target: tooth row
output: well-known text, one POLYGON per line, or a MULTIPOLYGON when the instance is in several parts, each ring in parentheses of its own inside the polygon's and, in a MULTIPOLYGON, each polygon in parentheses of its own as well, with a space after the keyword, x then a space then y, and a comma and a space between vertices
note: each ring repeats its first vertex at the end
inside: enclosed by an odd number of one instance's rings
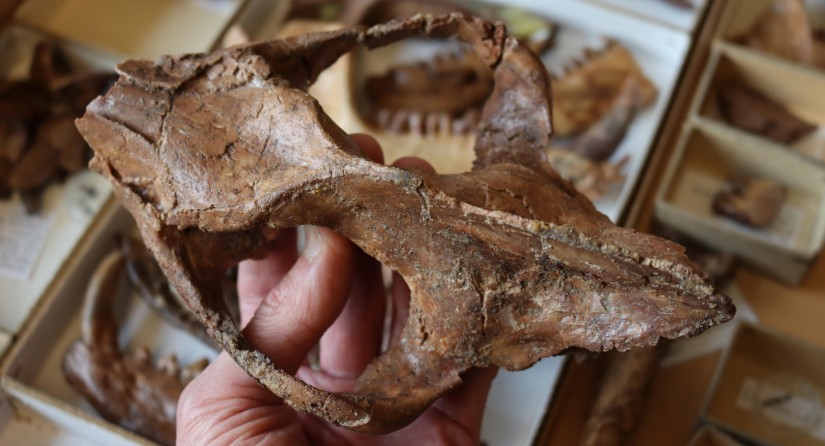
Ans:
POLYGON ((381 109, 376 112, 374 122, 382 129, 397 133, 411 133, 421 135, 460 134, 467 134, 474 130, 478 124, 481 112, 477 109, 467 109, 462 116, 453 116, 445 112, 432 112, 428 113, 416 111, 381 109))

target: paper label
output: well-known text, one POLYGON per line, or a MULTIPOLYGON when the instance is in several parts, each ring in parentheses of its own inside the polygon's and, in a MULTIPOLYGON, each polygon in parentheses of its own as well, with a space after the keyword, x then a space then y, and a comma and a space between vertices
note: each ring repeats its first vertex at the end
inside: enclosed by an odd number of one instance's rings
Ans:
POLYGON ((0 275, 8 276, 15 279, 26 280, 30 277, 44 246, 49 233, 54 221, 54 213, 28 215, 20 201, 15 200, 10 202, 0 202, 0 275))
POLYGON ((746 377, 737 399, 737 405, 743 409, 761 414, 767 418, 784 426, 804 432, 817 439, 825 441, 825 409, 822 405, 818 394, 814 391, 804 394, 783 388, 775 384, 746 377))

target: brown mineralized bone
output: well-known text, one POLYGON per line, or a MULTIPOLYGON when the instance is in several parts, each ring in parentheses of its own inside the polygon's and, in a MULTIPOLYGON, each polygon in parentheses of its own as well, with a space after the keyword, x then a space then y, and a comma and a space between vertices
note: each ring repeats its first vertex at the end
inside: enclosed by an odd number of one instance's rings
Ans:
POLYGON ((783 106, 771 100, 755 90, 739 82, 727 82, 718 86, 718 98, 719 108, 724 118, 733 125, 742 129, 785 144, 792 143, 815 130, 816 126, 800 119, 791 113, 783 106))
POLYGON ((628 160, 626 156, 614 164, 608 161, 596 162, 564 148, 551 148, 546 151, 548 162, 558 172, 560 176, 573 184, 576 190, 591 200, 596 200, 604 196, 614 187, 623 183, 627 177, 621 172, 628 160))
POLYGON ((81 325, 82 337, 69 348, 63 362, 63 372, 68 382, 85 397, 102 417, 161 444, 170 445, 175 444, 175 417, 178 398, 183 389, 207 365, 206 360, 197 361, 182 369, 174 355, 161 358, 156 367, 152 364, 150 351, 141 348, 132 357, 123 353, 118 344, 118 329, 113 309, 114 301, 124 266, 124 256, 120 253, 111 253, 100 265, 91 280, 85 298, 81 325))
POLYGON ((106 91, 116 78, 116 74, 109 72, 93 72, 91 73, 78 73, 63 77, 58 81, 53 84, 54 88, 53 93, 55 100, 72 112, 79 115, 85 111, 85 106, 101 93, 106 91))
POLYGON ((8 117, 0 117, 0 198, 6 198, 11 194, 12 190, 8 180, 15 165, 22 156, 28 143, 28 132, 23 122, 19 119, 8 117))
POLYGON ((745 175, 737 175, 730 180, 728 188, 719 192, 714 198, 712 207, 715 212, 755 228, 761 228, 767 226, 774 221, 787 197, 787 188, 773 180, 745 175))
POLYGON ((365 92, 370 104, 367 119, 381 128, 396 132, 411 132, 421 134, 452 133, 468 133, 474 130, 480 115, 480 110, 492 90, 493 78, 489 69, 474 52, 464 52, 458 55, 452 54, 436 55, 432 61, 394 67, 383 75, 370 77, 366 81, 365 92))
POLYGON ((551 148, 547 150, 548 161, 564 179, 572 182, 577 190, 591 200, 596 200, 604 196, 613 188, 622 184, 626 178, 622 171, 629 158, 625 156, 614 164, 608 161, 623 140, 629 127, 641 105, 641 86, 637 73, 631 73, 626 78, 610 109, 602 117, 575 140, 569 150, 558 148, 551 148))
POLYGON ((585 54, 584 60, 553 80, 553 95, 554 105, 553 110, 554 132, 558 138, 580 134, 594 124, 609 111, 622 89, 628 76, 635 75, 638 79, 638 109, 644 108, 651 104, 656 96, 656 89, 646 77, 627 49, 617 42, 610 40, 605 49, 595 52, 590 51, 585 54))
POLYGON ((613 353, 608 368, 601 380, 599 392, 591 410, 577 446, 621 446, 634 431, 642 412, 648 392, 659 362, 666 349, 665 342, 654 347, 638 349, 622 353, 613 353))
POLYGON ((39 130, 31 145, 16 164, 13 169, 8 179, 9 183, 14 190, 26 192, 39 189, 46 185, 50 180, 59 174, 59 166, 58 159, 55 155, 54 150, 50 143, 48 131, 41 131, 39 130))
POLYGON ((19 192, 28 212, 34 213, 40 208, 42 191, 50 183, 85 168, 89 160, 90 150, 74 125, 74 119, 84 111, 87 104, 105 89, 114 79, 113 73, 101 73, 81 74, 73 73, 65 56, 53 43, 44 40, 35 47, 28 79, 0 82, 0 197, 8 197, 14 191, 19 192))
POLYGON ((553 22, 542 15, 532 11, 526 10, 516 6, 511 6, 503 5, 498 7, 493 8, 489 16, 503 21, 507 27, 510 34, 517 38, 524 45, 538 55, 542 55, 546 51, 554 46, 557 29, 557 25, 553 22))
POLYGON ((44 188, 53 181, 62 179, 67 175, 85 168, 88 162, 89 148, 73 124, 76 114, 63 112, 65 113, 55 114, 45 119, 40 123, 35 136, 19 160, 10 167, 7 183, 11 189, 20 192, 24 204, 28 213, 34 213, 39 210, 41 203, 41 194, 44 188))
POLYGON ((18 119, 27 122, 41 117, 48 112, 50 104, 49 92, 40 87, 36 82, 28 80, 14 80, 12 81, 0 81, 0 117, 4 117, 18 119))
POLYGON ((615 226, 546 163, 543 151, 551 143, 550 84, 540 60, 498 25, 457 14, 441 17, 421 16, 368 28, 354 28, 232 48, 213 53, 163 58, 157 62, 127 61, 118 66, 121 78, 104 97, 93 102, 77 125, 96 153, 91 166, 110 179, 119 198, 136 219, 142 236, 182 298, 220 344, 251 376, 296 409, 360 432, 387 432, 409 423, 443 393, 461 383, 461 373, 475 367, 498 366, 513 370, 526 368, 542 358, 575 348, 599 351, 654 345, 661 339, 693 335, 731 318, 734 311, 729 299, 720 294, 693 269, 677 244, 615 226), (411 288, 410 314, 400 340, 367 367, 351 392, 332 393, 308 385, 284 372, 246 341, 223 305, 220 283, 224 270, 241 260, 265 254, 280 230, 303 224, 322 225, 337 231, 403 277, 411 288), (379 47, 410 36, 455 37, 471 46, 494 72, 495 87, 481 114, 473 171, 451 175, 395 168, 368 161, 350 137, 333 123, 304 90, 338 57, 360 45, 379 47))
POLYGON ((782 58, 808 65, 812 65, 815 61, 815 53, 813 32, 804 7, 803 0, 773 0, 766 11, 753 28, 744 38, 744 43, 752 48, 772 54, 782 58))
POLYGON ((631 74, 626 78, 620 91, 607 113, 596 123, 585 131, 574 143, 571 148, 573 152, 595 162, 603 162, 609 159, 624 138, 628 129, 641 105, 641 91, 639 79, 636 74, 631 74))
POLYGON ((70 76, 73 71, 65 55, 56 47, 54 43, 47 40, 38 43, 35 47, 29 71, 29 78, 45 90, 50 91, 57 89, 58 84, 62 82, 64 78, 70 76))
POLYGON ((218 347, 214 339, 207 334, 204 327, 174 294, 166 277, 149 251, 141 241, 133 237, 120 237, 119 244, 125 260, 125 268, 130 282, 144 302, 166 321, 171 325, 186 331, 190 333, 208 345, 218 347))
POLYGON ((653 233, 669 240, 676 242, 685 247, 685 253, 697 269, 701 271, 715 283, 719 287, 723 287, 728 284, 733 277, 737 266, 737 258, 732 253, 721 251, 717 251, 705 245, 701 242, 671 228, 663 226, 659 226, 654 229, 653 233))

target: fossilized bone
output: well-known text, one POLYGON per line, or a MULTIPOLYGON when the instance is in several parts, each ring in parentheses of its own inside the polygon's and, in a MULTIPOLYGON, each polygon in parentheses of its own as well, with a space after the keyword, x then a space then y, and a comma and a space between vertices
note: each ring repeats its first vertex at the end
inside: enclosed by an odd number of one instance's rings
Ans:
POLYGON ((541 358, 574 348, 598 351, 653 345, 662 337, 673 338, 696 334, 733 316, 731 301, 720 294, 695 271, 676 244, 615 226, 547 165, 543 153, 551 137, 550 84, 542 63, 499 25, 455 14, 439 17, 417 16, 405 21, 253 44, 205 54, 120 63, 121 78, 106 96, 93 102, 77 125, 96 153, 91 166, 113 182, 115 193, 136 219, 143 238, 184 300, 219 343, 255 379, 294 408, 356 431, 387 432, 409 423, 441 394, 461 383, 461 372, 494 364, 512 370, 527 368, 541 358), (402 276, 411 288, 410 314, 400 341, 368 365, 351 392, 331 393, 308 385, 284 372, 246 341, 224 307, 219 281, 225 269, 243 259, 260 256, 268 250, 280 229, 303 224, 323 225, 336 230, 402 276), (416 35, 442 38, 452 35, 471 46, 494 71, 495 87, 481 115, 473 172, 449 175, 398 169, 368 161, 347 134, 334 124, 304 90, 340 55, 360 45, 372 48, 416 35))
POLYGON ((722 116, 731 124, 742 129, 785 144, 792 143, 815 130, 816 126, 801 119, 793 114, 782 105, 766 97, 759 92, 740 82, 722 82, 718 87, 718 103, 722 116))
POLYGON ((475 53, 469 51, 458 54, 439 54, 429 61, 394 67, 383 75, 370 77, 366 81, 365 91, 369 102, 368 120, 380 128, 395 132, 408 132, 426 135, 452 133, 469 133, 475 130, 482 107, 493 88, 493 77, 489 69, 475 53))
POLYGON ((74 119, 82 113, 88 103, 104 90, 113 77, 111 73, 73 74, 62 53, 50 42, 41 42, 35 48, 28 79, 2 82, 0 86, 0 196, 7 196, 13 191, 20 192, 28 212, 35 212, 39 207, 41 190, 52 181, 61 179, 87 166, 89 149, 73 124, 74 119))
POLYGON ((808 65, 814 64, 815 59, 814 36, 802 0, 772 0, 766 11, 753 28, 744 38, 745 44, 758 50, 773 54, 779 57, 808 65))
POLYGON ((742 174, 732 177, 726 189, 719 192, 714 198, 712 205, 714 212, 753 227, 760 228, 765 227, 774 221, 786 199, 788 192, 786 187, 771 179, 755 177, 748 175, 742 174))
POLYGON ((205 328, 174 294, 166 277, 149 251, 139 239, 127 236, 123 236, 118 238, 121 251, 125 259, 125 268, 130 282, 145 303, 171 325, 184 330, 194 335, 208 345, 218 347, 214 339, 207 334, 205 328))
POLYGON ((591 200, 596 200, 604 196, 610 189, 623 183, 627 177, 621 171, 629 159, 626 155, 615 163, 608 161, 623 140, 639 106, 641 92, 637 75, 633 73, 626 78, 618 96, 614 101, 607 113, 582 134, 575 139, 570 148, 552 147, 546 151, 548 161, 563 178, 573 183, 577 190, 591 200))
POLYGON ((118 328, 113 309, 119 283, 124 267, 124 255, 116 252, 105 258, 92 277, 85 296, 81 326, 82 337, 69 348, 63 362, 63 373, 69 383, 88 400, 97 412, 104 418, 159 443, 170 445, 175 444, 175 418, 177 401, 185 385, 197 376, 208 364, 205 359, 193 363, 184 368, 180 368, 176 356, 170 355, 159 359, 156 366, 152 364, 151 353, 144 347, 131 356, 122 352, 118 344, 118 328))
POLYGON ((602 197, 612 188, 623 183, 627 177, 621 171, 629 159, 625 156, 615 164, 608 161, 594 161, 567 149, 552 147, 546 151, 548 161, 563 179, 572 182, 576 190, 591 200, 596 200, 602 197))
POLYGON ((649 388, 658 367, 659 361, 666 350, 666 345, 661 343, 655 347, 638 349, 622 353, 613 353, 601 380, 598 393, 580 437, 577 446, 618 446, 623 445, 636 428, 646 401, 649 388))
POLYGON ((553 112, 554 132, 556 136, 563 137, 579 134, 591 126, 607 113, 618 96, 627 77, 632 74, 639 78, 638 108, 641 109, 651 104, 656 96, 655 86, 648 80, 628 50, 616 41, 610 41, 604 49, 597 51, 587 51, 581 61, 561 74, 553 78, 553 97, 554 105, 553 112))
POLYGON ((621 143, 625 136, 629 127, 637 112, 641 108, 642 92, 639 78, 634 72, 626 77, 617 96, 608 110, 599 120, 576 139, 571 148, 572 151, 595 162, 603 162, 610 158, 621 143))

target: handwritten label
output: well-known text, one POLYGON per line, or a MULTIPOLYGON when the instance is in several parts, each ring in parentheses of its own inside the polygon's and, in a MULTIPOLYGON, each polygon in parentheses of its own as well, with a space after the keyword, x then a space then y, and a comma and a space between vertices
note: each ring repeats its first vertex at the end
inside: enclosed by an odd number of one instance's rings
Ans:
POLYGON ((19 280, 26 280, 30 277, 44 246, 50 230, 54 222, 54 213, 43 215, 37 214, 31 215, 27 214, 21 202, 15 201, 0 203, 0 274, 19 280))
POLYGON ((807 391, 802 392, 784 388, 777 384, 746 378, 738 395, 737 404, 742 409, 760 413, 765 417, 783 426, 798 430, 820 440, 825 441, 825 409, 822 405, 818 393, 812 388, 807 391))

